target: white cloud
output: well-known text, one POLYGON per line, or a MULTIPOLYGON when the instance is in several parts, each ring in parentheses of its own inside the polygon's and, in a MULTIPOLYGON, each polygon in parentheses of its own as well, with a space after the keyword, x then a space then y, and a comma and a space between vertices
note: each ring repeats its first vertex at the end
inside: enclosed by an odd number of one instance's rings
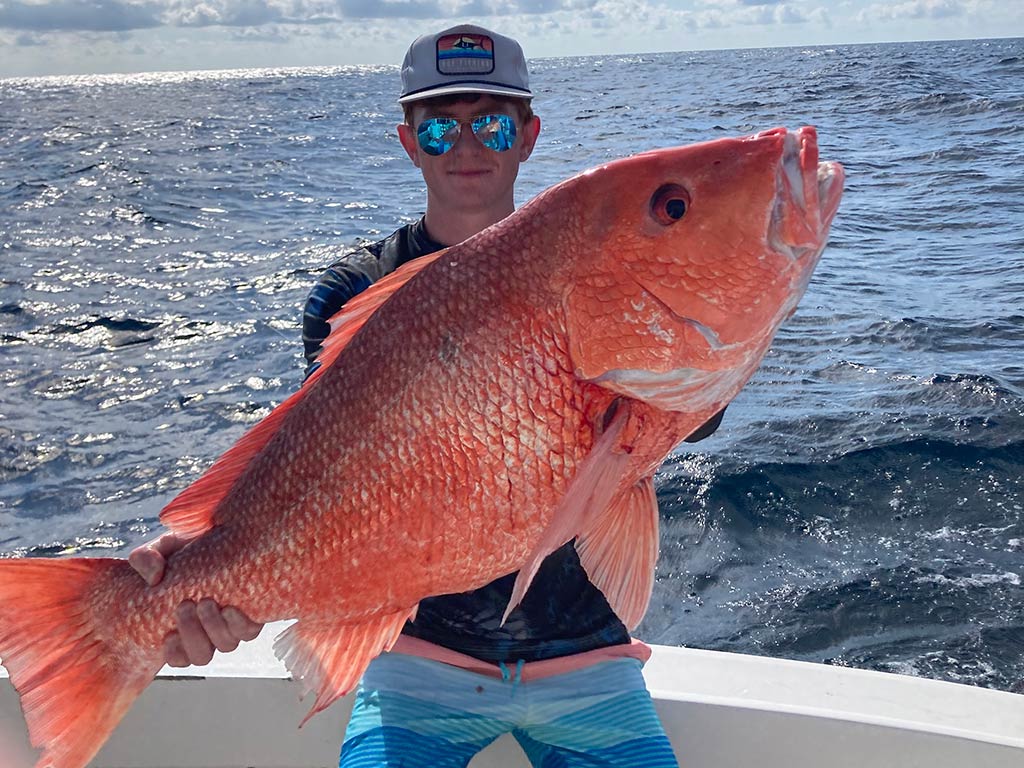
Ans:
POLYGON ((909 0, 905 2, 893 3, 875 3, 862 10, 858 14, 858 21, 863 22, 882 20, 915 19, 940 19, 961 16, 969 12, 973 4, 966 3, 961 0, 909 0))
POLYGON ((41 32, 60 30, 93 31, 107 32, 156 27, 160 25, 159 13, 154 3, 128 0, 56 0, 42 3, 13 1, 0 3, 0 28, 41 32))
POLYGON ((249 43, 261 43, 286 44, 290 42, 296 37, 297 31, 293 28, 287 28, 277 24, 269 24, 257 27, 238 27, 231 34, 231 39, 238 42, 249 43))
POLYGON ((24 32, 15 36, 13 40, 13 44, 19 47, 25 47, 42 46, 46 44, 45 39, 36 33, 24 32))
POLYGON ((386 48, 403 46, 389 38, 421 30, 426 19, 438 27, 464 19, 480 22, 519 37, 530 52, 538 49, 532 41, 542 37, 552 44, 558 39, 577 51, 577 41, 596 37, 643 50, 671 48, 690 38, 698 46, 711 34, 720 37, 737 28, 797 27, 807 22, 827 24, 827 15, 816 0, 197 0, 23 0, 0 2, 0 27, 32 35, 18 42, 22 45, 61 41, 64 46, 73 33, 155 29, 164 39, 176 29, 224 30, 224 41, 303 46, 303 30, 320 29, 319 35, 350 40, 356 24, 360 27, 360 36, 386 40, 386 48))
POLYGON ((220 69, 259 66, 306 66, 343 63, 376 64, 399 62, 410 40, 427 29, 439 29, 463 20, 481 23, 520 39, 530 57, 783 45, 841 44, 847 42, 1013 36, 1024 34, 1019 0, 844 0, 830 3, 823 0, 189 0, 0 0, 0 77, 71 72, 128 72, 187 69, 220 69))
POLYGON ((280 3, 243 0, 234 2, 201 2, 197 3, 175 2, 161 14, 164 23, 180 26, 194 26, 198 27, 214 25, 237 26, 258 26, 282 20, 283 10, 280 3))
POLYGON ((829 14, 825 6, 803 0, 697 0, 685 4, 685 9, 671 10, 659 5, 652 7, 646 2, 642 3, 652 11, 652 18, 671 18, 676 23, 694 30, 709 30, 726 28, 738 25, 749 26, 767 26, 787 24, 828 23, 829 14))
POLYGON ((198 3, 185 0, 164 0, 161 18, 167 25, 200 27, 211 26, 256 27, 271 24, 314 25, 357 19, 405 18, 437 18, 445 13, 437 0, 208 0, 198 3))
POLYGON ((599 0, 223 0, 58 0, 28 1, 16 0, 12 2, 0 2, 0 28, 38 32, 59 31, 113 31, 150 28, 161 26, 197 27, 221 26, 230 27, 259 27, 272 24, 313 25, 358 20, 403 19, 442 19, 447 17, 532 15, 585 10, 593 7, 599 0))

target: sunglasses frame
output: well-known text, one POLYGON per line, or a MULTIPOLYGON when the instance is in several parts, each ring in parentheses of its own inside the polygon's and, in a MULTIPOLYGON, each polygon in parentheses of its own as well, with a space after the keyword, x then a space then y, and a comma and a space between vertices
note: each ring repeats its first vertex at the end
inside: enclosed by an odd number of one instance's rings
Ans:
POLYGON ((440 116, 424 119, 416 128, 418 144, 423 151, 432 156, 441 156, 453 148, 461 135, 463 126, 468 124, 477 140, 490 150, 497 152, 505 152, 513 147, 518 133, 515 119, 504 113, 494 113, 475 116, 465 120, 440 116), (488 136, 481 136, 481 132, 496 124, 500 127, 488 136))

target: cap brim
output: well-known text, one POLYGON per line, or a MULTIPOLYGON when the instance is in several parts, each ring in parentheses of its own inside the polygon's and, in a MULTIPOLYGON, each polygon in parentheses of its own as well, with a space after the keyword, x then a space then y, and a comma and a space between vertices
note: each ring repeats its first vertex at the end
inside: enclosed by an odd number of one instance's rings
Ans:
POLYGON ((400 97, 398 101, 402 104, 438 96, 468 93, 496 95, 519 98, 533 98, 532 92, 505 86, 485 84, 450 84, 420 91, 400 97))

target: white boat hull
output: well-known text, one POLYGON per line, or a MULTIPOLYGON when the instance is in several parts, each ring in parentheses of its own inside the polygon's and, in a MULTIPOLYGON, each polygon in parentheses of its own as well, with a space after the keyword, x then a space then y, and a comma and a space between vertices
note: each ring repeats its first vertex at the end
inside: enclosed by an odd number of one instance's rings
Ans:
MULTIPOLYGON (((644 675, 683 768, 888 768, 1022 768, 1024 764, 1024 696, 919 678, 734 654, 656 646, 644 675)), ((271 627, 256 641, 202 669, 179 671, 165 669, 141 697, 92 764, 100 768, 334 768, 351 702, 350 696, 312 719, 301 731, 296 727, 309 707, 298 700, 298 687, 270 653, 270 641, 282 627, 271 627)), ((7 679, 0 679, 0 768, 28 768, 34 764, 16 694, 7 679)), ((523 768, 529 765, 513 740, 506 735, 474 759, 470 768, 523 768)))

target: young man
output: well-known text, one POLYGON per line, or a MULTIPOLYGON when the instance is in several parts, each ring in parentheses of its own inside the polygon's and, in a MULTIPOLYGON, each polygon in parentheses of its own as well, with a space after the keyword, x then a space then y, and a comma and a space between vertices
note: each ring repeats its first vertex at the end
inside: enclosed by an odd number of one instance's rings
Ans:
MULTIPOLYGON (((655 713, 640 671, 650 649, 634 641, 583 569, 571 541, 544 561, 525 599, 504 624, 500 621, 515 580, 514 572, 472 592, 425 599, 393 650, 373 661, 361 683, 341 753, 340 766, 465 766, 474 755, 503 732, 511 731, 535 766, 677 766, 672 750, 655 713)), ((404 263, 465 240, 514 212, 514 185, 520 164, 529 158, 540 131, 540 121, 532 112, 526 62, 518 42, 476 26, 462 25, 417 39, 407 53, 401 75, 405 121, 397 127, 402 146, 427 183, 426 215, 380 241, 348 253, 326 270, 312 291, 305 307, 303 334, 309 375, 329 327, 326 322, 345 302, 404 263)), ((170 665, 206 664, 215 650, 230 651, 261 628, 235 609, 205 599, 198 604, 184 603, 179 611, 179 630, 168 637, 165 652, 170 665)), ((169 534, 131 553, 132 562, 152 585, 162 578, 164 558, 181 545, 169 534)), ((701 439, 716 429, 721 413, 689 440, 701 439)))

